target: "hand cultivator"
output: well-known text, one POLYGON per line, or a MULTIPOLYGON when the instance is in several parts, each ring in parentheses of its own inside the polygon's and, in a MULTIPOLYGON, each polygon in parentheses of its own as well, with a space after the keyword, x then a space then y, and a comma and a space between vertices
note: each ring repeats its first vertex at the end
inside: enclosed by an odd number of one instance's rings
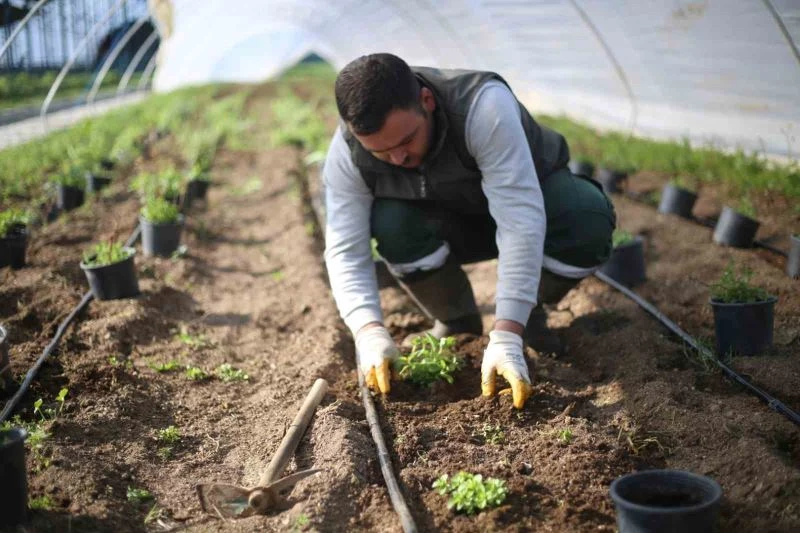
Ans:
POLYGON ((281 493, 290 490, 299 481, 322 470, 319 469, 309 469, 278 479, 294 453, 306 429, 315 410, 328 390, 329 384, 323 379, 317 379, 284 437, 274 457, 270 462, 256 487, 248 488, 226 484, 197 484, 197 491, 203 511, 215 514, 221 518, 243 518, 259 514, 265 514, 273 510, 280 509, 285 502, 281 493))

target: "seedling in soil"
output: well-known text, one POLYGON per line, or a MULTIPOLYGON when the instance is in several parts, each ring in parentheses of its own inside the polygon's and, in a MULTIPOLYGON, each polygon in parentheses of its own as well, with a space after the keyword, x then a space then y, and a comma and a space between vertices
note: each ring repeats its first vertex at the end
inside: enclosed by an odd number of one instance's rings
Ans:
POLYGON ((282 281, 284 277, 283 271, 279 270, 275 270, 277 271, 273 271, 270 275, 273 281, 278 282, 282 281))
POLYGON ((176 361, 172 360, 166 363, 152 363, 148 366, 157 372, 163 373, 175 371, 180 369, 181 365, 176 361))
POLYGON ((27 225, 30 221, 30 214, 21 209, 8 209, 0 212, 0 238, 5 237, 15 226, 22 225, 27 225))
POLYGON ((646 436, 641 434, 635 429, 627 431, 621 428, 618 437, 618 442, 624 442, 635 456, 639 456, 643 452, 650 449, 657 450, 663 455, 667 455, 671 452, 654 436, 646 436))
POLYGON ((729 263, 719 280, 714 283, 710 286, 712 299, 722 303, 751 303, 769 300, 769 293, 764 289, 753 285, 749 282, 753 275, 753 271, 747 267, 743 267, 736 273, 733 263, 729 263))
POLYGON ((144 524, 146 525, 151 523, 162 518, 163 514, 163 510, 156 504, 154 504, 144 519, 144 524))
POLYGON ((614 248, 633 242, 634 240, 634 235, 624 230, 614 230, 612 237, 612 243, 614 248))
POLYGON ((407 355, 401 356, 397 361, 398 372, 400 377, 422 386, 431 386, 435 381, 443 380, 452 384, 454 380, 453 375, 463 364, 462 360, 452 353, 455 342, 455 337, 445 337, 438 339, 429 333, 415 338, 412 342, 412 351, 407 355))
POLYGON ((121 243, 104 241, 99 243, 89 250, 85 251, 83 257, 83 261, 86 266, 90 268, 99 267, 121 262, 127 259, 132 255, 132 252, 124 248, 121 243))
POLYGON ((122 367, 127 370, 133 370, 133 361, 122 356, 118 357, 113 355, 108 357, 108 361, 111 366, 115 368, 122 367))
POLYGON ((504 481, 494 478, 490 478, 484 481, 482 476, 460 471, 451 480, 447 474, 443 475, 434 482, 433 487, 442 495, 449 495, 448 508, 471 515, 488 508, 500 506, 507 496, 506 485, 504 481))
POLYGON ((188 366, 185 372, 187 378, 193 381, 201 381, 207 379, 209 376, 207 372, 202 369, 198 367, 188 366))
POLYGON ((229 364, 226 363, 219 366, 215 371, 216 374, 219 379, 225 382, 242 381, 249 380, 249 376, 242 370, 234 368, 229 364))
POLYGON ((211 345, 211 344, 205 336, 201 335, 192 335, 185 327, 181 327, 180 331, 176 334, 176 338, 186 345, 196 349, 207 347, 211 345))
POLYGON ((144 489, 136 488, 128 486, 126 495, 129 502, 141 503, 145 501, 152 500, 153 498, 152 494, 148 490, 144 489))
POLYGON ((499 424, 494 426, 489 424, 485 424, 481 430, 481 434, 485 442, 490 444, 497 445, 502 444, 505 440, 505 436, 504 432, 499 424))
POLYGON ((310 521, 309 517, 305 514, 301 514, 295 519, 294 530, 301 530, 309 525, 310 521))
POLYGON ((181 438, 180 431, 173 425, 171 425, 166 428, 159 430, 158 434, 158 438, 159 442, 164 443, 169 445, 173 445, 179 442, 181 438))
POLYGON ((574 436, 572 430, 568 428, 564 428, 566 429, 559 430, 557 434, 558 440, 560 442, 563 444, 570 444, 574 436))
POLYGON ((147 221, 154 224, 173 224, 178 221, 180 214, 179 208, 173 203, 159 197, 152 197, 147 199, 145 204, 141 211, 142 217, 147 221))
POLYGON ((29 508, 32 510, 52 510, 55 506, 55 504, 51 498, 47 495, 37 497, 29 499, 29 508))

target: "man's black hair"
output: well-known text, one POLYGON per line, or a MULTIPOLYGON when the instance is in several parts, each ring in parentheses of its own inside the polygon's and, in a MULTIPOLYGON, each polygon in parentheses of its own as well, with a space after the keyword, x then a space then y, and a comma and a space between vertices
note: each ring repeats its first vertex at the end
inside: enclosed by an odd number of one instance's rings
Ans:
POLYGON ((408 110, 413 109, 422 111, 420 100, 420 86, 415 76, 405 61, 394 55, 386 53, 379 53, 360 57, 346 65, 337 77, 335 84, 335 93, 338 110, 341 117, 358 135, 366 135, 374 133, 381 129, 389 113, 396 109, 408 110))

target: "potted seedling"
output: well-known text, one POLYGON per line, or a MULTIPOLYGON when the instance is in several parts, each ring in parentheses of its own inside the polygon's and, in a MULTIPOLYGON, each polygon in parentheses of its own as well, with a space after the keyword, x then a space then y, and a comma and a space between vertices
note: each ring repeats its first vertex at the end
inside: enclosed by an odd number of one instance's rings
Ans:
POLYGON ((800 234, 794 234, 790 236, 790 248, 787 260, 787 274, 794 279, 800 277, 800 234))
POLYGON ((626 475, 615 480, 610 486, 610 495, 615 505, 617 516, 617 528, 620 533, 665 533, 669 532, 694 533, 707 533, 715 530, 722 494, 722 490, 718 483, 711 478, 679 470, 647 470, 626 475))
POLYGON ((113 170, 115 166, 115 161, 109 158, 102 158, 100 161, 100 166, 103 171, 109 172, 113 170))
POLYGON ((583 157, 578 157, 570 161, 568 166, 571 172, 576 175, 580 175, 585 176, 591 178, 594 176, 595 167, 593 163, 588 159, 583 157))
POLYGON ((750 284, 753 271, 745 267, 738 274, 731 263, 726 268, 719 280, 712 284, 710 303, 713 309, 715 328, 717 353, 721 356, 726 356, 732 353, 743 355, 754 355, 771 347, 773 339, 774 309, 777 298, 769 294, 765 289, 750 284))
POLYGON ((725 206, 716 224, 713 236, 714 242, 724 245, 743 248, 751 247, 760 223, 755 219, 756 215, 755 209, 749 198, 745 197, 739 203, 737 208, 725 206))
POLYGON ((600 271, 616 281, 628 287, 632 287, 646 279, 646 273, 643 246, 643 238, 622 230, 615 230, 612 239, 613 250, 608 261, 600 267, 600 271))
POLYGON ((186 195, 185 202, 189 208, 193 200, 205 200, 207 195, 207 191, 210 184, 210 179, 209 170, 202 162, 194 163, 187 176, 186 195))
POLYGON ((84 202, 84 192, 86 185, 85 175, 81 172, 79 168, 73 166, 66 171, 56 175, 52 181, 55 184, 57 193, 57 207, 62 210, 67 211, 80 207, 84 202))
POLYGON ((0 530, 11 530, 27 521, 28 497, 24 443, 28 433, 23 429, 13 427, 4 423, 0 428, 0 481, 0 530))
POLYGON ((130 189, 138 194, 143 202, 152 197, 160 197, 180 206, 180 196, 183 177, 178 171, 171 167, 163 170, 157 174, 145 173, 139 174, 133 178, 130 185, 130 189))
POLYGON ((665 185, 661 195, 661 199, 658 208, 659 213, 674 214, 684 218, 691 219, 694 206, 697 199, 696 189, 693 184, 688 178, 678 177, 671 181, 665 185))
POLYGON ((18 269, 24 267, 27 242, 27 225, 29 222, 29 215, 24 211, 20 209, 9 209, 4 211, 0 212, 0 267, 9 266, 13 269, 18 269))
POLYGON ((184 219, 176 205, 160 197, 149 197, 140 213, 140 219, 143 249, 146 256, 154 255, 168 257, 179 248, 184 219))
POLYGON ((103 188, 107 187, 111 182, 111 178, 106 174, 108 170, 102 161, 94 167, 96 167, 86 173, 86 191, 91 194, 100 192, 103 188))
POLYGON ((134 262, 135 249, 113 242, 101 242, 85 253, 80 266, 85 273, 94 297, 99 300, 121 299, 135 296, 139 294, 138 282, 134 262))

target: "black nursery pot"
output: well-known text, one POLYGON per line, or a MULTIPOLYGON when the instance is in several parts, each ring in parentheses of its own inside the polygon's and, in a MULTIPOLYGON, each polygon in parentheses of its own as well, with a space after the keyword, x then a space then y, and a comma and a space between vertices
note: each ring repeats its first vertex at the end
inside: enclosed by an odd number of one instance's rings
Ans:
POLYGON ((592 178, 594 174, 595 168, 593 164, 587 161, 570 161, 568 165, 571 172, 576 175, 582 175, 587 177, 592 178))
POLYGON ((718 483, 712 479, 688 472, 676 470, 648 470, 627 475, 617 479, 611 485, 610 494, 616 508, 618 532, 623 533, 708 533, 715 531, 722 491, 718 483))
POLYGON ((210 181, 206 180, 190 180, 187 184, 187 191, 186 193, 191 199, 204 200, 206 199, 208 189, 210 181))
POLYGON ((21 223, 12 227, 11 229, 4 237, 0 238, 0 267, 9 266, 13 269, 19 269, 24 267, 26 263, 27 235, 27 227, 21 223))
POLYGON ((716 224, 713 236, 714 242, 724 245, 743 248, 751 247, 757 231, 760 225, 758 221, 736 212, 733 208, 725 206, 716 224))
POLYGON ((627 172, 601 167, 597 172, 595 179, 600 182, 606 194, 621 192, 620 184, 628 178, 627 172))
POLYGON ((738 355, 755 355, 769 349, 773 343, 774 306, 778 299, 772 296, 768 300, 751 303, 723 303, 711 299, 710 303, 713 307, 716 341, 716 348, 718 356, 725 356, 732 353, 738 355))
POLYGON ((697 194, 672 184, 666 184, 662 192, 661 199, 658 209, 659 213, 674 214, 684 218, 691 219, 694 206, 697 199, 697 194))
POLYGON ((157 256, 168 257, 177 250, 180 244, 181 235, 184 224, 184 219, 181 215, 176 223, 156 224, 148 221, 142 217, 140 217, 142 244, 145 255, 150 256, 156 255, 157 256))
POLYGON ((85 195, 84 194, 84 190, 77 187, 58 185, 57 190, 57 205, 59 209, 66 211, 72 210, 81 206, 84 202, 85 195))
POLYGON ((0 430, 0 481, 0 530, 6 530, 25 523, 27 519, 28 494, 27 485, 24 442, 27 436, 26 430, 19 428, 13 428, 6 430, 0 430))
POLYGON ((131 255, 126 259, 114 264, 95 267, 90 267, 81 261, 80 267, 85 273, 94 297, 98 300, 122 299, 137 296, 139 292, 138 281, 135 269, 134 248, 124 248, 131 255))
POLYGON ((800 235, 792 235, 790 238, 790 248, 787 260, 787 274, 794 279, 800 277, 800 235))
POLYGON ((109 171, 113 170, 115 166, 115 162, 113 160, 106 158, 100 160, 100 165, 103 170, 109 171))
POLYGON ((601 266, 599 270, 616 281, 628 287, 632 287, 646 279, 646 272, 643 245, 643 238, 640 236, 636 236, 633 241, 618 246, 613 249, 611 256, 608 261, 601 266))
POLYGON ((111 178, 103 176, 92 174, 94 173, 87 173, 86 178, 86 191, 89 193, 96 193, 100 191, 111 183, 111 178))

